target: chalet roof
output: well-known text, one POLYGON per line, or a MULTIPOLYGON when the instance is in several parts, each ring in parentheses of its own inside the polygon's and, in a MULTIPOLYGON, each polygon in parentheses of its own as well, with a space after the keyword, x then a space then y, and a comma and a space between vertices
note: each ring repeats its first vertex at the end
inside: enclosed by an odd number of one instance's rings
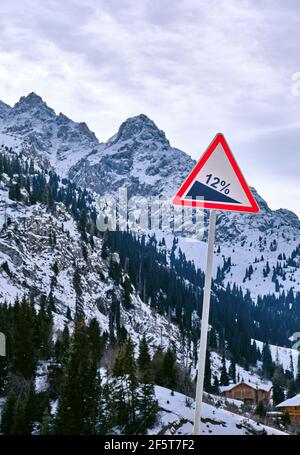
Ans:
POLYGON ((289 407, 300 406, 300 394, 297 395, 282 402, 276 406, 277 408, 284 407, 289 407))
POLYGON ((239 383, 231 384, 227 386, 221 386, 220 389, 221 392, 227 392, 233 389, 242 384, 243 385, 249 386, 251 388, 255 390, 262 390, 268 392, 271 390, 272 386, 271 384, 256 383, 252 383, 241 381, 239 383))
POLYGON ((231 390, 237 386, 239 384, 231 384, 227 386, 220 386, 219 388, 221 392, 226 392, 231 390))

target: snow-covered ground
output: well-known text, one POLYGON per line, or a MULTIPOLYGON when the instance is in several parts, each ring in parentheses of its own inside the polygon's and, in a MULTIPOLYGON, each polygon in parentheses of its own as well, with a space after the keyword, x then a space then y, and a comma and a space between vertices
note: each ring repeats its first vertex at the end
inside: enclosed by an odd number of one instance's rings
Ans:
MULTIPOLYGON (((235 435, 258 434, 265 432, 270 435, 283 435, 284 433, 273 428, 257 423, 251 419, 233 412, 225 409, 229 407, 238 413, 243 404, 241 401, 205 393, 205 401, 210 403, 203 403, 202 426, 202 435, 235 435)), ((155 394, 158 400, 159 410, 157 421, 154 427, 148 430, 148 434, 179 435, 193 434, 193 427, 195 404, 194 399, 177 392, 173 392, 169 389, 156 385, 155 388, 155 394)), ((39 393, 47 389, 47 362, 41 362, 38 367, 38 372, 36 380, 36 392, 39 393)), ((104 382, 107 380, 107 370, 101 367, 101 377, 104 382)), ((55 413, 57 406, 57 401, 52 403, 52 412, 55 413)))
MULTIPOLYGON (((231 268, 226 274, 223 282, 224 286, 235 283, 245 291, 249 290, 252 297, 255 301, 257 297, 275 293, 275 285, 272 279, 272 267, 279 262, 282 266, 285 261, 278 261, 278 255, 284 253, 288 258, 294 249, 299 245, 299 236, 295 237, 290 227, 283 228, 280 237, 276 231, 268 234, 267 246, 264 250, 260 249, 258 232, 245 227, 245 244, 233 241, 229 242, 216 242, 213 264, 213 275, 216 276, 218 266, 222 267, 225 259, 231 258, 231 268), (245 280, 246 270, 251 264, 253 268, 253 273, 250 280, 245 280), (266 266, 267 261, 269 263, 271 270, 268 276, 264 277, 263 270, 266 266), (271 251, 269 246, 273 240, 277 240, 277 247, 276 251, 271 251), (263 256, 264 260, 257 262, 263 256), (220 251, 218 251, 220 245, 220 251)), ((180 248, 188 260, 193 261, 196 267, 205 270, 206 264, 207 242, 186 237, 178 236, 178 242, 175 254, 177 254, 180 248)), ((286 269, 286 279, 278 278, 282 290, 288 291, 293 287, 295 291, 300 290, 300 268, 290 267, 286 269)), ((171 250, 174 238, 173 234, 160 231, 155 231, 157 239, 165 238, 167 250, 171 250)))
MULTIPOLYGON (((295 378, 297 374, 297 368, 299 355, 300 355, 299 351, 295 349, 282 347, 273 345, 269 345, 272 357, 273 362, 277 365, 281 365, 284 370, 290 370, 293 365, 293 371, 295 378)), ((255 340, 257 347, 262 351, 263 346, 263 342, 255 340)))
MULTIPOLYGON (((149 430, 148 434, 181 435, 188 435, 193 433, 194 407, 194 400, 189 399, 189 405, 186 404, 186 396, 175 391, 173 396, 169 389, 159 386, 155 386, 155 393, 159 403, 160 411, 158 423, 153 429, 149 430)), ((204 435, 247 435, 263 433, 269 435, 284 435, 285 433, 270 427, 263 425, 243 416, 235 414, 219 407, 219 408, 203 402, 201 433, 204 435)))

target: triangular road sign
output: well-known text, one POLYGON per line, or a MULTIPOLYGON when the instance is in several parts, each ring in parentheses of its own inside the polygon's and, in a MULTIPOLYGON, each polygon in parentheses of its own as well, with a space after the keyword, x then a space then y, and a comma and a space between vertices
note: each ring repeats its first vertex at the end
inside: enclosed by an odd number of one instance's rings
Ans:
POLYGON ((173 204, 178 205, 212 209, 255 213, 259 212, 259 208, 235 160, 223 135, 219 132, 180 188, 173 200, 173 204))

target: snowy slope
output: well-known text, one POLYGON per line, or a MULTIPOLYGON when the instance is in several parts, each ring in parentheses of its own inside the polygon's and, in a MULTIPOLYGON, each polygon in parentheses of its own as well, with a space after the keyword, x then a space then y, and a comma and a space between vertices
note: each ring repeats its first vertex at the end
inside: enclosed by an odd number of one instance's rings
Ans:
MULTIPOLYGON (((34 290, 37 298, 43 293, 47 295, 52 291, 56 310, 54 321, 56 331, 63 330, 65 323, 72 324, 66 317, 67 308, 70 307, 72 317, 75 313, 76 299, 73 283, 75 263, 81 274, 81 282, 84 310, 87 320, 95 317, 99 322, 101 331, 108 331, 109 312, 111 301, 111 290, 115 292, 116 297, 122 302, 122 285, 116 285, 109 275, 109 260, 105 261, 101 257, 101 250, 102 240, 95 238, 95 247, 93 251, 88 245, 88 260, 84 260, 80 236, 76 224, 71 216, 62 204, 58 204, 54 213, 47 211, 46 207, 40 204, 29 206, 10 200, 7 196, 7 190, 2 183, 0 190, 0 302, 13 303, 17 297, 21 298, 34 290), (53 268, 55 260, 59 268, 55 285, 50 285, 54 275, 53 268), (4 219, 10 218, 11 222, 7 228, 3 229, 4 219), (2 267, 5 262, 9 268, 9 275, 2 267), (50 235, 56 237, 56 243, 50 242, 50 235)), ((120 321, 130 334, 136 344, 144 333, 146 333, 151 352, 160 345, 166 349, 171 342, 176 346, 178 361, 183 362, 184 358, 191 357, 184 351, 179 329, 166 318, 158 314, 142 301, 134 290, 132 296, 133 309, 126 310, 121 306, 121 316, 120 321)))
MULTIPOLYGON (((246 370, 239 365, 236 365, 236 371, 237 381, 242 381, 253 386, 258 387, 269 390, 272 386, 272 382, 264 379, 261 379, 258 373, 255 368, 251 368, 250 370, 246 370)), ((219 354, 215 352, 211 352, 211 363, 212 377, 215 375, 220 380, 222 364, 222 358, 219 354)), ((226 358, 226 368, 228 372, 230 365, 230 361, 226 358)))
MULTIPOLYGON (((286 370, 290 371, 293 367, 293 372, 296 379, 297 371, 298 359, 300 354, 299 350, 277 346, 271 344, 269 345, 272 357, 273 362, 277 365, 281 365, 285 371, 286 370)), ((261 351, 263 347, 263 342, 255 340, 257 346, 261 351)))
MULTIPOLYGON (((292 288, 295 292, 300 291, 300 259, 299 254, 295 259, 297 267, 289 266, 286 260, 279 260, 278 256, 285 254, 288 259, 300 243, 300 234, 297 220, 292 217, 289 223, 290 211, 285 216, 280 212, 279 217, 273 212, 267 216, 272 225, 264 228, 260 226, 256 227, 248 221, 243 225, 235 219, 235 215, 220 214, 217 229, 217 238, 214 252, 213 273, 215 278, 219 267, 223 267, 224 261, 231 257, 231 267, 225 272, 224 285, 236 283, 245 291, 249 290, 254 301, 260 295, 274 294, 279 295, 283 290, 287 293, 292 288), (275 283, 272 279, 273 275, 273 269, 278 263, 282 266, 286 276, 277 276, 280 287, 279 293, 276 290, 275 283), (232 224, 235 230, 239 225, 240 232, 230 237, 228 233, 232 224), (252 279, 246 278, 246 271, 251 265, 253 269, 252 279), (268 261, 271 270, 266 278, 263 274, 268 261), (273 249, 274 242, 276 242, 276 250, 273 249)), ((207 244, 205 240, 199 241, 192 238, 177 235, 178 241, 175 252, 177 256, 180 248, 185 254, 187 259, 193 261, 197 267, 205 271, 206 261, 207 244)), ((155 233, 158 239, 165 238, 167 249, 171 250, 174 237, 171 233, 159 231, 155 233)), ((260 215, 266 220, 266 215, 260 215)))
MULTIPOLYGON (((190 400, 189 407, 186 403, 186 395, 175 392, 173 397, 170 390, 160 386, 155 386, 155 392, 161 409, 160 414, 160 420, 156 427, 148 432, 149 434, 172 435, 189 435, 193 433, 194 407, 194 400, 190 400)), ((264 432, 269 435, 283 435, 286 434, 276 429, 259 424, 248 418, 233 413, 219 407, 219 408, 210 404, 203 403, 203 410, 201 432, 204 435, 242 435, 259 434, 264 432)))
MULTIPOLYGON (((276 429, 260 424, 241 414, 242 401, 229 399, 223 397, 205 393, 204 398, 202 420, 202 435, 247 435, 256 434, 283 435, 284 433, 276 429), (230 412, 227 408, 230 407, 230 412)), ((148 435, 187 435, 193 433, 193 427, 195 404, 193 399, 177 392, 171 392, 171 390, 161 386, 155 385, 155 394, 158 401, 159 411, 156 422, 154 427, 148 430, 148 435)), ((46 391, 48 387, 47 376, 47 362, 39 362, 35 387, 38 393, 46 391)), ((100 374, 103 382, 107 381, 107 371, 102 367, 100 374)))

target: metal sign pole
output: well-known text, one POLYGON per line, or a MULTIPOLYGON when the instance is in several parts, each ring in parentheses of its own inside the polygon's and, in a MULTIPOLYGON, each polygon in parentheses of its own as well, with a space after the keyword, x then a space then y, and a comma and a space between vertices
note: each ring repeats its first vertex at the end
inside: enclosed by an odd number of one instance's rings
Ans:
POLYGON ((212 271, 214 246, 216 219, 216 211, 212 210, 210 214, 209 233, 208 242, 207 259, 204 290, 203 303, 201 327, 201 332, 199 353, 198 368, 196 391, 195 413, 194 426, 194 435, 200 435, 201 415, 202 401, 206 358, 207 338, 209 317, 210 299, 211 287, 212 271))

